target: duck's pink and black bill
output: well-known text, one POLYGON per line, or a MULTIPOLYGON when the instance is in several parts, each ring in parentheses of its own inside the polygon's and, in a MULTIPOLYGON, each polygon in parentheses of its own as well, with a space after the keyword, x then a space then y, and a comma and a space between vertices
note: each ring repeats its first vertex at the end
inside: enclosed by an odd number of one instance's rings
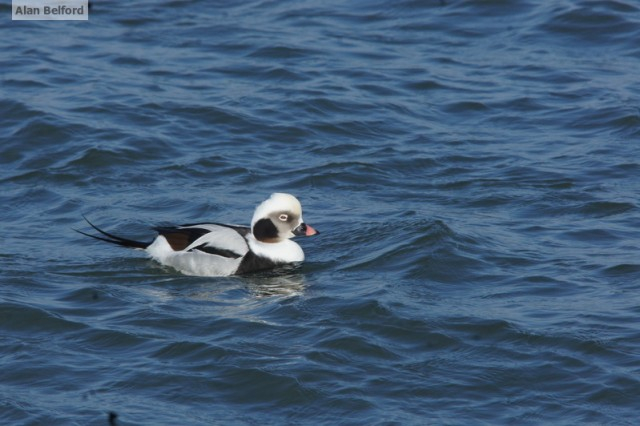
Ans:
POLYGON ((309 225, 303 223, 293 230, 293 234, 297 236, 309 236, 318 235, 319 231, 309 225))

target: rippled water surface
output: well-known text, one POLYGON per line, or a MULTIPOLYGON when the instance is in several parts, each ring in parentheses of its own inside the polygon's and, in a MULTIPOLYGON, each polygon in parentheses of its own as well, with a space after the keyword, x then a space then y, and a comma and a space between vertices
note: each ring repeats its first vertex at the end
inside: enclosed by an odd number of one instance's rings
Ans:
POLYGON ((369 1, 347 2, 287 1, 215 2, 203 1, 93 2, 89 22, 10 21, 10 8, 4 4, 0 29, 0 424, 106 425, 111 412, 119 425, 300 424, 636 424, 640 394, 640 79, 640 6, 634 1, 369 1), (151 225, 207 221, 249 223, 255 205, 275 191, 291 192, 302 200, 306 220, 323 234, 300 241, 308 260, 299 267, 243 277, 211 278, 187 277, 151 262, 142 253, 102 244, 72 232, 86 228, 81 215, 113 232, 145 240, 152 237, 151 225))

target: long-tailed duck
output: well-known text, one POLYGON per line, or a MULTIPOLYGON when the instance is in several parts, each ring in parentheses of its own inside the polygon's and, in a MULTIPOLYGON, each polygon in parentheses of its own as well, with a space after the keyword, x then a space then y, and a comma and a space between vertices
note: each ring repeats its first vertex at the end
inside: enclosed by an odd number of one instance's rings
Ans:
POLYGON ((282 193, 274 193, 256 208, 251 223, 251 227, 213 223, 205 223, 160 227, 153 228, 158 232, 157 238, 147 243, 120 237, 100 229, 85 218, 88 224, 102 235, 93 235, 81 231, 77 232, 96 239, 127 247, 145 250, 155 260, 164 265, 170 266, 187 275, 208 276, 223 276, 246 273, 273 268, 280 265, 304 261, 304 253, 300 246, 289 239, 296 236, 312 236, 320 233, 303 221, 301 204, 293 195, 282 193))

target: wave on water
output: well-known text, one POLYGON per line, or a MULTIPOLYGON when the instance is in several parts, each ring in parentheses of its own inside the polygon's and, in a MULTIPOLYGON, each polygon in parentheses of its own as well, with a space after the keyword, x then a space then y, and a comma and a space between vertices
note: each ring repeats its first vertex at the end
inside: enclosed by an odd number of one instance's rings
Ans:
POLYGON ((15 21, 1 27, 0 224, 0 421, 4 424, 106 424, 114 412, 119 424, 353 424, 586 423, 632 425, 637 414, 639 333, 637 329, 640 237, 638 178, 640 6, 628 0, 478 1, 258 2, 93 2, 88 22, 15 21), (157 264, 142 253, 89 241, 72 229, 84 229, 83 215, 110 232, 149 241, 155 225, 208 221, 249 225, 256 204, 275 191, 294 193, 303 203, 305 220, 322 233, 316 238, 298 240, 307 258, 301 265, 240 277, 189 277, 157 264))

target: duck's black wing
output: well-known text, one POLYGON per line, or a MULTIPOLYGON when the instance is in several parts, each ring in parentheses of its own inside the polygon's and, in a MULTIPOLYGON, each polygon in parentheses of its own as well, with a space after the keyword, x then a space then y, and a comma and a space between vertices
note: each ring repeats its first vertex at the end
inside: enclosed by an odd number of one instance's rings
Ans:
POLYGON ((154 228, 159 234, 165 238, 173 250, 178 251, 189 251, 196 250, 210 254, 230 258, 237 258, 241 257, 247 253, 249 249, 245 236, 250 233, 250 228, 241 226, 229 225, 217 223, 200 223, 198 224, 189 224, 177 226, 167 226, 154 228))

